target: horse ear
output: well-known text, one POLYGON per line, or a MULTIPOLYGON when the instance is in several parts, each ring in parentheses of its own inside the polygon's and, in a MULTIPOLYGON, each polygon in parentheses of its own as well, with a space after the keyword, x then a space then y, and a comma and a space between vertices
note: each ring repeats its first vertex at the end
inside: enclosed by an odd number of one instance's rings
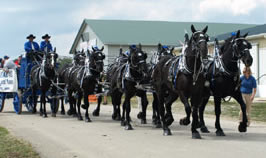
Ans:
POLYGON ((139 49, 142 50, 142 46, 140 42, 139 45, 139 49))
POLYGON ((160 42, 158 45, 158 50, 161 50, 162 48, 162 46, 160 42))
POLYGON ((95 51, 94 47, 92 45, 92 50, 95 51))
POLYGON ((103 45, 100 51, 103 51, 104 50, 104 46, 103 45))
POLYGON ((240 36, 240 30, 238 30, 236 36, 236 38, 239 38, 240 36))
POLYGON ((193 24, 192 23, 191 28, 192 33, 196 32, 196 30, 193 24))
POLYGON ((245 39, 248 35, 248 32, 242 36, 244 37, 245 39))
POLYGON ((207 32, 208 28, 208 26, 206 26, 203 30, 202 32, 205 34, 207 32))
POLYGON ((56 52, 56 47, 54 47, 54 52, 56 52))
POLYGON ((121 48, 119 49, 120 57, 122 55, 123 51, 123 49, 121 48))
POLYGON ((170 51, 172 54, 174 50, 174 47, 172 47, 170 51))

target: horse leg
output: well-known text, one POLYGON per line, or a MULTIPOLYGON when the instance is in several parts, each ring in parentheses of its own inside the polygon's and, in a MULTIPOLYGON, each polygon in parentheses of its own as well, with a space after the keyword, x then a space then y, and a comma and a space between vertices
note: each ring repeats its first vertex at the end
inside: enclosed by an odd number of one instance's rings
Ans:
POLYGON ((43 117, 46 118, 47 117, 46 108, 46 100, 45 93, 46 92, 42 91, 41 98, 41 103, 43 106, 43 117))
POLYGON ((121 119, 120 108, 122 93, 118 91, 114 91, 111 95, 113 107, 113 111, 112 118, 114 120, 120 121, 121 119))
POLYGON ((131 109, 130 100, 134 95, 135 94, 127 93, 126 92, 125 99, 123 106, 123 116, 126 111, 125 124, 126 122, 125 126, 125 130, 133 130, 132 125, 129 123, 131 122, 130 113, 131 109), (124 109, 125 107, 125 111, 124 109))
POLYGON ((64 97, 61 97, 61 114, 64 115, 65 115, 64 101, 64 97))
POLYGON ((158 98, 156 94, 157 93, 153 93, 153 100, 152 107, 153 109, 152 122, 154 124, 155 128, 160 128, 162 127, 160 119, 159 111, 158 106, 159 102, 158 104, 158 98))
POLYGON ((165 105, 166 109, 165 122, 167 125, 168 126, 170 126, 174 121, 174 120, 171 109, 172 105, 172 104, 178 97, 179 96, 174 93, 170 93, 168 97, 166 98, 165 105))
POLYGON ((240 91, 239 90, 232 96, 240 105, 243 117, 242 118, 242 123, 241 121, 238 127, 239 132, 246 132, 247 130, 247 123, 248 119, 247 118, 247 114, 246 105, 243 99, 240 91))
POLYGON ((221 109, 221 98, 219 97, 214 97, 215 107, 215 116, 216 114, 215 128, 217 129, 216 132, 216 136, 225 136, 225 135, 220 125, 220 121, 221 109))
POLYGON ((35 114, 37 110, 36 109, 37 103, 36 90, 32 90, 32 97, 34 106, 33 109, 32 113, 35 114))
MULTIPOLYGON (((80 92, 78 92, 78 100, 77 104, 78 112, 77 116, 78 120, 81 120, 79 121, 83 120, 80 110, 81 102, 82 97, 82 93, 80 92)), ((84 97, 84 99, 85 99, 85 98, 84 97)))
POLYGON ((186 125, 186 126, 190 124, 191 120, 190 122, 191 109, 190 105, 188 101, 188 99, 184 94, 184 92, 181 92, 180 95, 180 99, 181 101, 184 105, 186 113, 187 116, 181 119, 180 120, 180 125, 186 125))
POLYGON ((165 95, 163 90, 161 89, 160 89, 157 94, 158 99, 159 103, 158 101, 159 105, 158 103, 159 116, 160 115, 163 127, 163 135, 165 136, 172 135, 171 131, 167 125, 165 119, 165 111, 164 102, 165 98, 164 97, 165 95))
POLYGON ((56 102, 57 102, 57 98, 55 98, 57 94, 57 88, 54 86, 52 86, 51 92, 51 96, 54 97, 50 100, 52 100, 53 107, 52 105, 52 115, 50 116, 55 117, 56 117, 56 110, 58 107, 56 106, 58 106, 56 102))
POLYGON ((200 133, 197 130, 197 129, 199 122, 198 112, 199 106, 197 105, 201 102, 200 97, 201 96, 195 96, 195 95, 191 97, 192 113, 192 122, 191 129, 192 135, 192 139, 201 139, 200 133))
MULTIPOLYGON (((99 116, 100 114, 100 107, 102 100, 102 96, 100 96, 102 95, 98 96, 97 102, 97 106, 95 110, 94 110, 92 114, 94 115, 92 116, 99 116)), ((98 85, 98 90, 97 91, 98 93, 102 93, 102 86, 98 85)))
POLYGON ((69 106, 69 110, 67 112, 68 115, 73 115, 73 104, 74 104, 73 100, 73 96, 72 95, 73 91, 69 89, 68 88, 68 92, 69 106))
POLYGON ((92 116, 99 116, 100 114, 100 107, 102 100, 102 96, 99 96, 97 100, 97 106, 95 110, 94 110, 92 114, 94 115, 92 116))
POLYGON ((208 102, 210 96, 209 96, 205 98, 204 98, 200 107, 199 108, 200 125, 201 126, 200 129, 202 133, 210 133, 208 129, 205 124, 204 118, 204 114, 205 108, 208 102))
MULTIPOLYGON (((40 104, 40 116, 43 116, 44 112, 43 109, 42 105, 43 107, 43 93, 41 91, 40 104)), ((45 99, 45 98, 44 97, 44 99, 45 99)))
POLYGON ((88 99, 89 93, 86 91, 84 91, 83 95, 85 107, 86 107, 85 118, 85 122, 91 122, 91 118, 90 120, 88 112, 89 107, 89 103, 88 99))
POLYGON ((140 93, 141 99, 142 111, 141 124, 147 124, 146 117, 146 112, 148 104, 148 100, 147 97, 146 92, 142 91, 140 93))

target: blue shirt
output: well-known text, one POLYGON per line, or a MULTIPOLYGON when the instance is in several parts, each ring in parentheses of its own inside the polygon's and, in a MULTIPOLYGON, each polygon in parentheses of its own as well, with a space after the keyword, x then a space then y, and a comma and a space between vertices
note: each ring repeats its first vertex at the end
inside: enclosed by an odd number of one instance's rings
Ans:
POLYGON ((34 50, 39 51, 39 47, 38 43, 34 42, 35 41, 31 42, 29 41, 24 44, 24 48, 27 53, 33 50, 32 47, 33 44, 34 50))
POLYGON ((53 50, 52 46, 50 42, 47 43, 46 41, 42 41, 40 44, 40 47, 41 51, 45 51, 46 47, 47 48, 47 52, 53 51, 53 50))
POLYGON ((241 93, 248 94, 252 94, 253 88, 257 88, 257 86, 255 78, 253 76, 249 76, 248 80, 245 76, 241 76, 240 81, 241 79, 241 85, 240 89, 241 93))

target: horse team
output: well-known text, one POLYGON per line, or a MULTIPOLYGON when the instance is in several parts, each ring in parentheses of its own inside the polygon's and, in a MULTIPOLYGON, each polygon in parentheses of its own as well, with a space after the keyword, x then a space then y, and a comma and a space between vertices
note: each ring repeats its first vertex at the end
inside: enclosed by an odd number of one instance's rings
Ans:
MULTIPOLYGON (((172 104, 179 97, 185 108, 186 117, 179 120, 181 125, 189 125, 191 121, 190 117, 192 114, 192 121, 191 130, 193 139, 200 139, 201 137, 197 129, 200 128, 201 132, 208 133, 209 131, 204 122, 204 110, 210 96, 214 96, 216 120, 215 124, 217 136, 225 136, 220 124, 221 104, 221 99, 227 96, 232 96, 240 105, 243 115, 243 119, 240 123, 238 129, 241 132, 246 132, 247 128, 247 123, 246 106, 241 96, 240 89, 240 79, 239 62, 241 61, 247 66, 251 66, 253 61, 249 51, 252 45, 245 38, 247 34, 241 36, 239 30, 236 34, 229 38, 219 48, 219 43, 215 40, 215 47, 219 50, 214 58, 210 60, 208 53, 208 44, 209 38, 207 34, 208 27, 207 26, 202 30, 196 30, 192 24, 191 29, 192 33, 190 39, 186 33, 182 54, 178 56, 173 55, 173 50, 168 47, 158 44, 158 51, 154 54, 150 63, 146 63, 147 55, 142 49, 141 44, 137 46, 130 46, 128 56, 123 56, 123 50, 120 48, 120 54, 113 64, 110 64, 107 69, 105 83, 108 83, 109 91, 112 100, 113 108, 112 119, 121 121, 121 126, 125 126, 125 130, 132 130, 131 119, 130 115, 131 109, 131 105, 130 101, 133 96, 139 96, 141 100, 142 109, 138 116, 142 124, 146 124, 146 111, 148 104, 146 86, 151 84, 153 96, 153 113, 152 120, 155 127, 163 129, 163 135, 171 135, 171 131, 169 127, 174 121, 172 110, 172 104), (121 101, 124 94, 124 101, 120 110, 121 101)), ((31 71, 32 77, 32 87, 33 91, 38 87, 45 93, 49 88, 66 89, 70 107, 67 114, 77 116, 78 120, 83 120, 81 113, 81 107, 85 109, 85 122, 91 122, 88 111, 89 107, 88 95, 102 92, 102 84, 101 80, 103 73, 105 56, 102 48, 93 47, 91 51, 81 52, 77 52, 74 58, 74 62, 66 65, 56 73, 54 63, 56 63, 57 56, 52 53, 44 58, 43 65, 39 69, 35 68, 31 71), (62 83, 59 87, 53 86, 52 80, 62 83), (35 76, 38 72, 39 77, 35 76), (84 104, 81 104, 83 98, 84 104)), ((43 95, 40 105, 44 104, 44 109, 41 105, 40 113, 46 118, 45 99, 43 95)), ((98 105, 92 115, 99 117, 101 97, 99 97, 98 105)), ((61 114, 65 114, 65 111, 62 98, 61 114)), ((56 110, 52 110, 52 115, 55 116, 56 110)), ((35 101, 34 112, 36 112, 36 98, 35 101)))

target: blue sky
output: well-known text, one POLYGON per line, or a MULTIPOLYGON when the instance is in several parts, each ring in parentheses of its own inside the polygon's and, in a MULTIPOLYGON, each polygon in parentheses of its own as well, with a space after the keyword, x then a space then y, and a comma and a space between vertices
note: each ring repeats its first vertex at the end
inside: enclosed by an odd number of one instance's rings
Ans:
POLYGON ((84 18, 95 19, 115 19, 138 20, 152 20, 175 21, 215 22, 232 23, 241 23, 262 24, 266 24, 266 0, 144 0, 59 0, 0 0, 0 18, 1 22, 0 27, 0 57, 7 55, 15 57, 23 52, 23 46, 26 41, 26 36, 31 33, 38 37, 34 40, 39 43, 42 35, 48 33, 52 36, 51 41, 53 46, 57 47, 57 52, 62 55, 67 55, 82 22, 84 18))

